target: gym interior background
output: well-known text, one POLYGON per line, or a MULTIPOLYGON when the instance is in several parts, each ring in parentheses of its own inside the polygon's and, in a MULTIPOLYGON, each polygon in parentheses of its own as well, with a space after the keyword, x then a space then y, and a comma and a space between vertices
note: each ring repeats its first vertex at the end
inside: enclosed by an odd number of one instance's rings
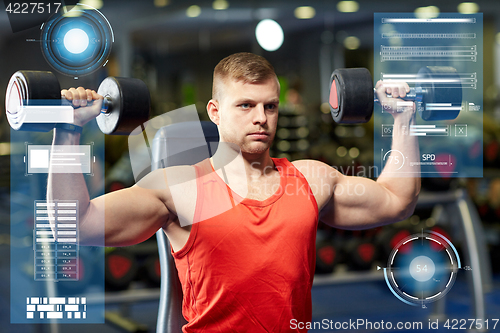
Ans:
MULTIPOLYGON (((349 67, 373 68, 373 13, 378 12, 439 12, 476 11, 484 14, 483 84, 484 88, 484 177, 467 179, 423 179, 423 192, 435 194, 434 203, 418 207, 412 217, 395 225, 361 232, 347 232, 320 226, 318 232, 317 273, 313 291, 313 320, 327 318, 336 321, 364 318, 373 321, 420 321, 427 323, 429 318, 473 319, 473 298, 465 272, 459 275, 456 283, 443 302, 421 309, 404 305, 390 293, 377 266, 384 266, 390 251, 402 238, 423 228, 436 230, 449 236, 462 254, 465 250, 455 220, 437 217, 441 199, 461 188, 470 196, 479 215, 487 244, 492 280, 484 289, 487 317, 500 318, 500 1, 478 1, 464 5, 460 1, 442 0, 438 4, 428 1, 359 0, 355 1, 262 1, 210 0, 188 1, 164 0, 85 0, 106 15, 114 31, 115 39, 109 61, 103 69, 77 79, 57 74, 62 87, 81 86, 96 89, 105 76, 121 76, 139 78, 147 84, 151 93, 152 117, 195 103, 201 120, 208 120, 204 106, 211 97, 212 69, 224 57, 235 52, 248 51, 263 55, 274 65, 281 83, 280 121, 272 155, 291 159, 314 158, 339 167, 368 167, 373 164, 373 120, 364 125, 338 125, 333 122, 327 102, 329 76, 334 68, 349 67), (254 33, 257 23, 263 18, 273 18, 283 27, 284 44, 274 52, 264 51, 257 42, 254 33), (296 9, 304 4, 310 7, 301 11, 296 9)), ((130 248, 106 250, 107 255, 116 254, 127 269, 108 269, 106 279, 106 310, 111 314, 106 324, 98 325, 13 325, 9 323, 9 235, 10 157, 10 127, 4 115, 0 120, 0 280, 0 332, 86 332, 93 328, 100 332, 155 331, 159 282, 155 239, 130 248), (128 328, 120 327, 121 317, 134 321, 128 328)), ((10 76, 18 69, 52 70, 42 56, 39 44, 25 41, 38 35, 38 27, 12 34, 3 6, 0 21, 0 91, 5 91, 10 76)), ((133 185, 134 181, 128 158, 126 136, 105 136, 105 156, 106 192, 133 185)), ((0 93, 0 105, 4 105, 4 96, 0 93)))

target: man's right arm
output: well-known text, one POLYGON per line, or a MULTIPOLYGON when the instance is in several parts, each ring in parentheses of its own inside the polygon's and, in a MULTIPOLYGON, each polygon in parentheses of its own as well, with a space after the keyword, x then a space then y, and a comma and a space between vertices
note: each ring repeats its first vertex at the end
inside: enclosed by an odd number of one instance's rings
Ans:
MULTIPOLYGON (((47 200, 78 200, 80 244, 85 245, 125 246, 141 242, 147 239, 174 218, 167 207, 171 205, 171 198, 166 182, 163 189, 152 189, 147 186, 135 186, 101 196, 90 200, 88 190, 82 173, 57 173, 49 172, 47 194, 47 200)), ((82 107, 75 109, 75 125, 82 126, 99 114, 102 97, 92 91, 81 88, 73 89, 63 90, 62 94, 69 100, 73 100, 73 105, 82 107), (93 104, 85 105, 93 101, 93 104)), ((54 129, 53 145, 80 145, 80 133, 73 131, 58 128, 54 129)), ((161 169, 146 176, 143 182, 167 181, 161 169)))

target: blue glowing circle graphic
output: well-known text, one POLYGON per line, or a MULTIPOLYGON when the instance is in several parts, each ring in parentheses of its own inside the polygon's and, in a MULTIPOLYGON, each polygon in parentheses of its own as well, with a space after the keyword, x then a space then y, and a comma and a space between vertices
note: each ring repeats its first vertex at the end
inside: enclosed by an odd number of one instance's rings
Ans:
POLYGON ((70 52, 74 54, 79 54, 83 52, 88 48, 89 42, 89 38, 85 31, 75 28, 70 30, 65 34, 64 39, 64 45, 66 49, 70 52))
POLYGON ((111 52, 111 48, 114 38, 112 29, 106 18, 97 10, 89 6, 79 4, 71 9, 68 13, 64 14, 58 13, 54 15, 42 26, 41 41, 42 54, 46 60, 54 69, 63 74, 77 77, 89 74, 102 67, 111 52))
POLYGON ((432 231, 422 231, 421 233, 412 235, 405 238, 394 248, 389 257, 387 268, 384 268, 384 274, 386 282, 390 289, 396 297, 407 304, 424 306, 424 304, 436 301, 446 295, 453 285, 456 278, 457 272, 461 267, 461 263, 456 249, 453 245, 447 238, 440 234, 432 231))

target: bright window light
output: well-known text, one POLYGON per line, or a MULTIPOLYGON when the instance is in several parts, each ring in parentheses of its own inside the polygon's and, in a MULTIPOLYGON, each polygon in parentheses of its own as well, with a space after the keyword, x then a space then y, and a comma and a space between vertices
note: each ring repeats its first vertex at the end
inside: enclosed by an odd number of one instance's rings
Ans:
POLYGON ((255 32, 257 41, 262 48, 268 51, 274 51, 280 48, 284 40, 284 34, 282 29, 280 25, 276 21, 269 19, 264 19, 258 23, 255 32))
POLYGON ((66 49, 70 52, 74 54, 79 54, 85 51, 89 44, 89 38, 87 34, 81 29, 76 28, 68 31, 64 37, 64 45, 66 49))

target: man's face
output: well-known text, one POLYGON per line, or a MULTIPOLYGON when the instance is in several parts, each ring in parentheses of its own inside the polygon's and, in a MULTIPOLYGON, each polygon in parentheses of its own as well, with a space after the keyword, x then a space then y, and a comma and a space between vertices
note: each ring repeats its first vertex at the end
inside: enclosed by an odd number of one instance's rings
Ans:
POLYGON ((219 101, 211 100, 207 107, 213 121, 218 125, 221 141, 237 144, 240 148, 242 153, 253 154, 260 154, 266 152, 270 147, 275 135, 278 117, 279 91, 279 86, 276 78, 271 78, 264 82, 256 84, 249 83, 245 83, 241 81, 229 80, 220 86, 219 101), (217 108, 215 113, 209 110, 217 108))

